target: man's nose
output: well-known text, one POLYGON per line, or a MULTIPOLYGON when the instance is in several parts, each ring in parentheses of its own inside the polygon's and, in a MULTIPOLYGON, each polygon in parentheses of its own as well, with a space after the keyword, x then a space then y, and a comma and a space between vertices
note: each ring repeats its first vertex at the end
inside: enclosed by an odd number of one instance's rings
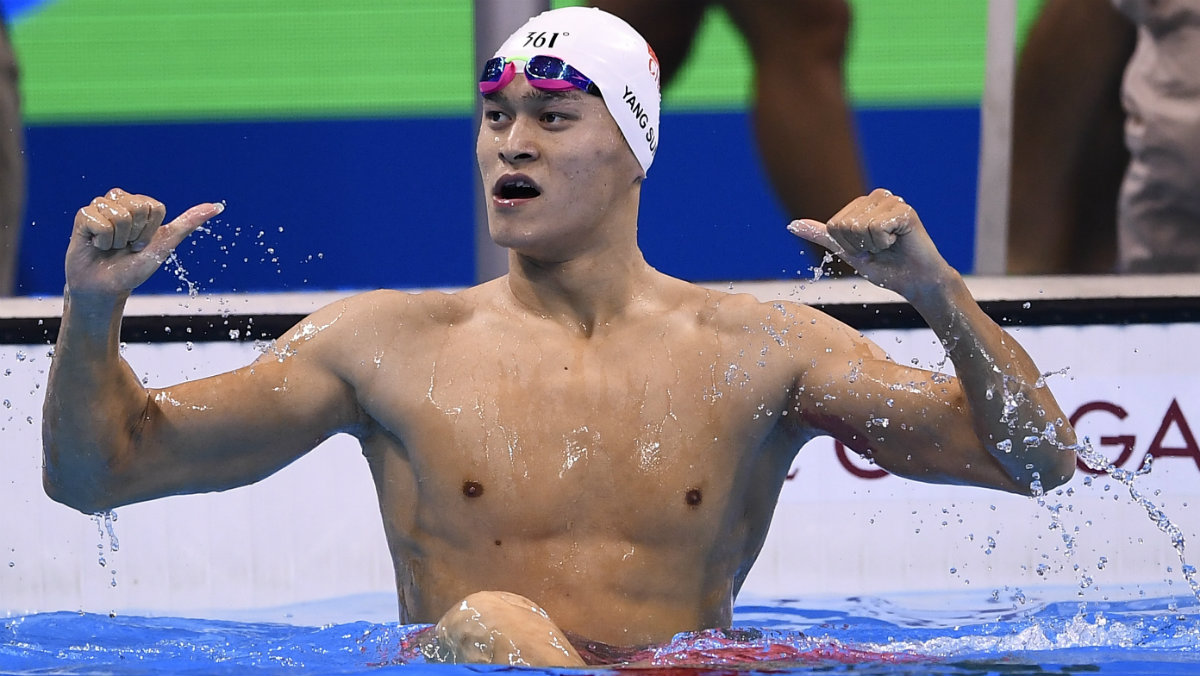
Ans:
POLYGON ((509 164, 520 164, 534 160, 541 155, 532 133, 531 122, 519 119, 512 123, 501 137, 499 153, 502 160, 509 164))

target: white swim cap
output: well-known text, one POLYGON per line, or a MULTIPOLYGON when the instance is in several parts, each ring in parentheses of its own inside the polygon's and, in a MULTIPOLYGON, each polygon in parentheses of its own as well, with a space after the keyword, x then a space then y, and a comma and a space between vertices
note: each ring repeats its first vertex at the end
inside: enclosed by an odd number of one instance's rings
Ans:
POLYGON ((600 9, 585 7, 566 7, 541 13, 527 22, 504 42, 494 56, 526 59, 539 55, 556 56, 589 78, 599 89, 606 105, 645 174, 652 163, 659 141, 659 115, 660 111, 659 64, 656 56, 644 38, 625 21, 600 9))

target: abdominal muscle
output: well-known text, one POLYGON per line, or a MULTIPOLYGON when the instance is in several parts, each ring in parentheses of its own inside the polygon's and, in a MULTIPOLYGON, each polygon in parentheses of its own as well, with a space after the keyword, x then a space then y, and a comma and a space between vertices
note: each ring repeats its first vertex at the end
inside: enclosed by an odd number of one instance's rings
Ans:
POLYGON ((481 547, 455 551, 452 556, 438 556, 436 565, 418 565, 408 570, 421 570, 420 580, 414 575, 412 593, 405 600, 414 616, 431 623, 473 591, 508 591, 527 597, 544 608, 556 625, 572 634, 615 645, 632 646, 664 642, 676 633, 702 627, 729 626, 732 594, 727 581, 706 593, 696 587, 696 565, 676 565, 681 553, 666 548, 634 547, 622 542, 568 536, 534 543, 517 541, 501 546, 508 551, 498 556, 481 547), (625 559, 613 553, 633 548, 634 554, 625 559))
POLYGON ((778 487, 715 466, 668 478, 631 473, 600 482, 587 480, 591 463, 584 459, 575 476, 545 478, 478 473, 466 481, 461 458, 433 464, 418 476, 402 453, 367 446, 394 563, 403 621, 432 623, 467 595, 479 591, 505 591, 523 595, 543 607, 558 626, 574 634, 616 645, 641 645, 666 641, 678 632, 730 625, 735 586, 762 543, 778 487))

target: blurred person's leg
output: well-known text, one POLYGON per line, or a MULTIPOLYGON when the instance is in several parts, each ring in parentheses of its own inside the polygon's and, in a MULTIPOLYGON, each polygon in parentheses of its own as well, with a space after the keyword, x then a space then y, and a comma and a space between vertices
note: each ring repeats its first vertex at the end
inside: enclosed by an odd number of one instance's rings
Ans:
POLYGON ((654 51, 660 63, 661 86, 664 92, 686 60, 700 23, 709 5, 709 0, 592 0, 591 4, 623 19, 643 36, 654 51))
POLYGON ((755 87, 755 129, 759 150, 774 188, 790 217, 828 220, 853 199, 865 193, 858 144, 844 90, 843 64, 852 14, 846 0, 725 0, 724 6, 745 37, 756 64, 755 87))
POLYGON ((0 22, 0 296, 12 295, 15 285, 25 194, 25 166, 23 154, 23 126, 20 115, 17 67, 15 57, 8 39, 7 31, 0 22))
MULTIPOLYGON (((843 63, 851 19, 850 9, 845 0, 722 0, 722 5, 745 38, 755 64, 754 122, 758 149, 773 188, 790 218, 813 218, 826 221, 855 198, 865 193, 858 147, 851 116, 844 94, 843 63)), ((709 3, 705 0, 594 0, 593 4, 626 20, 646 38, 661 62, 663 90, 682 66, 709 3)), ((838 258, 824 267, 842 274, 852 269, 838 258)))
POLYGON ((1132 24, 1113 7, 1110 0, 1047 0, 1028 36, 1018 63, 1014 93, 1012 165, 1008 243, 1008 271, 1012 274, 1072 274, 1113 272, 1115 268, 1117 195, 1129 157, 1124 141, 1120 85, 1125 66, 1133 50, 1137 34, 1132 24))

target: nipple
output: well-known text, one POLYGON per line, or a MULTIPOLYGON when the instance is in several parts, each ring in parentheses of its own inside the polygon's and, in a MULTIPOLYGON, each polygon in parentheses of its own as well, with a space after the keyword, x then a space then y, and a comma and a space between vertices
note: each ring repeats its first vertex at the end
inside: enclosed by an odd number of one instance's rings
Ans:
POLYGON ((685 501, 688 506, 695 507, 701 503, 702 499, 702 491, 698 488, 689 488, 685 495, 685 501))
POLYGON ((462 491, 465 496, 471 498, 476 498, 481 496, 484 490, 483 486, 479 482, 467 480, 462 484, 462 491))

